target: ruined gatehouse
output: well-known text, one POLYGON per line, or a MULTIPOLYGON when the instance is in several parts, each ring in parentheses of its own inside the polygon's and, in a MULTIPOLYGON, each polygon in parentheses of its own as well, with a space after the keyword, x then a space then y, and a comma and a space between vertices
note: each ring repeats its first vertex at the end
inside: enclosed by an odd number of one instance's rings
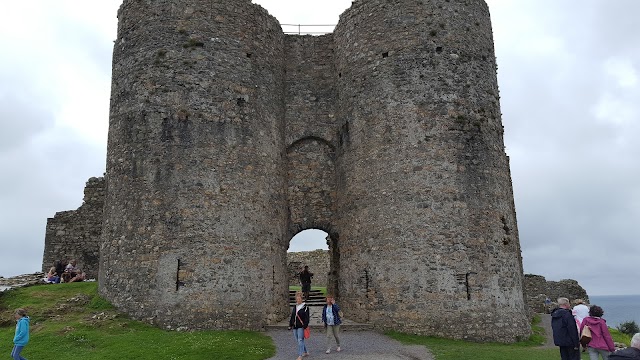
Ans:
MULTIPOLYGON (((92 212, 102 220, 99 238, 99 293, 129 315, 161 326, 203 329, 258 329, 286 318, 288 311, 288 278, 286 254, 290 239, 301 230, 316 228, 329 233, 331 285, 349 318, 381 329, 476 340, 514 341, 530 333, 522 292, 523 274, 508 158, 505 154, 490 16, 485 0, 357 0, 342 15, 333 33, 320 36, 285 35, 276 19, 248 0, 124 0, 119 12, 118 37, 114 44, 112 92, 103 209, 92 212)), ((49 248, 68 233, 49 236, 49 248)))

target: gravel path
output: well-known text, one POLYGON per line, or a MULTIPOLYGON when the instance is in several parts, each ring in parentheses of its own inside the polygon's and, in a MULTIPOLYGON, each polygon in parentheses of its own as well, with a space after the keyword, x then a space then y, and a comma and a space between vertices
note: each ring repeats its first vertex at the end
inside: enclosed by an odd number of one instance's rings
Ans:
MULTIPOLYGON (((335 352, 335 343, 332 343, 332 350, 331 354, 325 354, 326 348, 326 337, 324 331, 312 329, 311 338, 306 340, 310 356, 305 358, 309 360, 316 359, 363 360, 434 360, 426 347, 418 345, 406 345, 383 335, 370 331, 345 331, 340 333, 342 352, 335 352)), ((270 330, 265 333, 272 338, 277 349, 276 354, 271 360, 293 360, 297 358, 296 345, 292 332, 287 330, 270 330)))
POLYGON ((540 314, 541 318, 541 322, 540 325, 545 329, 546 341, 545 345, 543 346, 546 348, 554 348, 555 346, 553 340, 553 334, 551 324, 551 315, 549 314, 540 314))

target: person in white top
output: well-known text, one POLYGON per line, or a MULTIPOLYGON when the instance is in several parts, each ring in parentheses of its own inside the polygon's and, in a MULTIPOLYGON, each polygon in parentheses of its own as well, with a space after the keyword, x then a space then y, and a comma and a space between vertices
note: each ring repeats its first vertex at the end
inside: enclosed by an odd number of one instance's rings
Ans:
POLYGON ((580 327, 581 323, 582 323, 583 319, 589 316, 589 307, 584 304, 584 300, 580 299, 576 299, 575 301, 574 299, 574 305, 575 304, 572 310, 572 314, 573 314, 577 322, 578 327, 580 327))
MULTIPOLYGON (((574 306, 572 309, 572 313, 575 319, 579 334, 577 335, 581 336, 580 331, 581 325, 584 319, 589 316, 589 307, 585 305, 583 299, 574 299, 574 306)), ((583 344, 582 352, 586 352, 586 348, 583 344)))

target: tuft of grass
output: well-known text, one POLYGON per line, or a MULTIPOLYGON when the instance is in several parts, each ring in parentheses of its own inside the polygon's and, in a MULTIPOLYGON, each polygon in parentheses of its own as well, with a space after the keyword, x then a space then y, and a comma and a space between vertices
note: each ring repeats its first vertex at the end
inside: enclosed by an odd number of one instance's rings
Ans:
POLYGON ((532 334, 527 341, 519 342, 514 345, 523 345, 528 346, 533 345, 537 346, 546 344, 546 338, 545 329, 539 325, 541 322, 541 318, 539 314, 535 314, 531 322, 531 326, 532 334))
POLYGON ((99 295, 95 295, 90 301, 86 308, 97 311, 104 310, 113 310, 115 309, 113 305, 99 295))
POLYGON ((617 329, 613 328, 609 328, 610 333, 614 342, 618 342, 623 343, 627 346, 631 345, 630 344, 632 335, 631 336, 627 334, 621 332, 617 329))
POLYGON ((110 303, 97 295, 97 283, 72 283, 55 285, 40 285, 8 291, 0 294, 0 339, 12 339, 15 329, 13 310, 20 307, 26 308, 31 319, 31 339, 22 354, 27 358, 48 359, 55 353, 55 358, 75 358, 92 360, 113 359, 240 359, 257 360, 266 359, 275 355, 275 348, 270 338, 260 333, 247 331, 190 331, 180 332, 163 330, 144 323, 132 320, 117 312, 110 303), (4 321, 9 316, 10 320, 4 321))

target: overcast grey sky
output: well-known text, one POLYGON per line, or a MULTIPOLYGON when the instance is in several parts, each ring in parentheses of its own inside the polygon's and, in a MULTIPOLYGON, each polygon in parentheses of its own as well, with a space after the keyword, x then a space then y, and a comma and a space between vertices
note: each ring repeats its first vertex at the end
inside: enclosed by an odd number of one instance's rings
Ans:
MULTIPOLYGON (((578 3, 572 0, 489 0, 494 31, 507 155, 510 159, 525 272, 543 275, 550 280, 577 279, 590 295, 621 294, 640 294, 637 278, 640 261, 640 160, 640 82, 640 44, 637 27, 640 0, 584 0, 578 3)), ((103 175, 105 164, 112 48, 116 35, 116 11, 122 0, 82 1, 78 0, 2 2, 0 15, 0 275, 7 276, 40 270, 46 220, 58 211, 76 209, 82 202, 84 184, 89 177, 103 175)), ((283 23, 337 23, 339 14, 351 4, 350 0, 255 0, 283 23)), ((304 240, 291 243, 294 250, 323 247, 322 233, 309 247, 304 240)))

